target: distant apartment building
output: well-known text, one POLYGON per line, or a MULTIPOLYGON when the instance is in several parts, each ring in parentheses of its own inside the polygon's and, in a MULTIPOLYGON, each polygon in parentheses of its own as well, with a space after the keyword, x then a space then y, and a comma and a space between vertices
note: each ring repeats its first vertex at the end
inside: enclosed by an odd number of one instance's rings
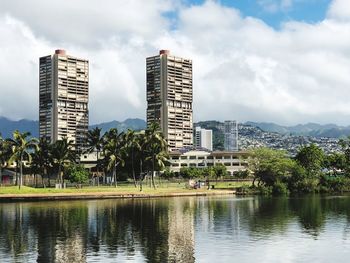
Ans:
POLYGON ((204 129, 200 127, 196 127, 195 130, 194 146, 199 147, 207 149, 211 151, 213 150, 212 135, 212 130, 204 129))
POLYGON ((59 139, 66 138, 74 144, 76 150, 80 150, 83 147, 88 129, 88 102, 89 80, 89 64, 88 60, 74 57, 66 54, 65 50, 56 50, 54 54, 46 56, 40 58, 39 72, 39 120, 40 138, 46 138, 49 142, 54 142, 59 139))
POLYGON ((224 147, 226 151, 238 151, 238 128, 237 121, 225 121, 224 124, 224 147))
POLYGON ((193 101, 192 70, 192 60, 183 58, 172 56, 168 50, 161 50, 159 55, 146 58, 147 104, 147 126, 154 122, 159 124, 164 135, 168 142, 170 151, 192 146, 193 140, 192 99, 193 101))

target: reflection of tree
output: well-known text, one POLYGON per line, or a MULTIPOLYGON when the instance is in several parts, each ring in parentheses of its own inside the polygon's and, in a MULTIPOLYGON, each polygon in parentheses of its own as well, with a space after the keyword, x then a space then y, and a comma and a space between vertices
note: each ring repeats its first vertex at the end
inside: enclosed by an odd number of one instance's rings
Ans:
POLYGON ((0 256, 5 256, 16 262, 20 262, 28 260, 24 255, 35 255, 37 250, 37 262, 87 262, 87 253, 100 257, 109 256, 117 259, 124 258, 134 259, 140 256, 147 262, 194 262, 195 226, 199 226, 201 231, 230 235, 240 243, 243 237, 264 238, 277 234, 284 234, 293 221, 298 221, 302 230, 316 238, 327 224, 340 219, 349 223, 344 225, 344 239, 348 236, 350 220, 350 198, 332 198, 316 196, 297 198, 278 198, 256 197, 241 198, 223 197, 215 197, 147 199, 62 202, 0 204, 0 256))
POLYGON ((10 204, 0 206, 0 248, 7 254, 11 255, 17 261, 23 261, 23 254, 30 250, 34 250, 35 245, 33 241, 29 239, 30 234, 30 230, 27 223, 27 212, 22 204, 18 204, 14 205, 10 204))
POLYGON ((141 249, 142 253, 150 262, 163 262, 168 256, 168 248, 167 244, 168 232, 168 209, 167 200, 135 200, 104 201, 103 206, 94 209, 94 215, 89 216, 94 218, 89 227, 88 244, 94 251, 101 251, 100 245, 104 246, 109 254, 116 255, 119 253, 124 253, 130 257, 134 256, 137 249, 141 249))
POLYGON ((274 198, 264 197, 259 198, 255 198, 253 202, 254 202, 254 208, 251 212, 251 214, 248 218, 248 222, 251 233, 254 236, 263 236, 275 233, 277 232, 282 233, 286 231, 290 222, 292 218, 288 199, 284 197, 274 198))
POLYGON ((30 207, 29 212, 30 223, 37 235, 38 245, 38 255, 37 262, 50 262, 54 261, 59 262, 68 262, 74 259, 74 262, 86 262, 86 237, 87 215, 88 209, 85 202, 75 202, 71 204, 61 202, 59 203, 48 203, 44 206, 40 206, 34 205, 30 207))
POLYGON ((290 199, 291 207, 293 211, 297 216, 299 221, 305 232, 315 237, 319 235, 323 228, 325 224, 326 213, 327 211, 323 204, 325 200, 316 195, 306 197, 300 198, 294 198, 290 199))

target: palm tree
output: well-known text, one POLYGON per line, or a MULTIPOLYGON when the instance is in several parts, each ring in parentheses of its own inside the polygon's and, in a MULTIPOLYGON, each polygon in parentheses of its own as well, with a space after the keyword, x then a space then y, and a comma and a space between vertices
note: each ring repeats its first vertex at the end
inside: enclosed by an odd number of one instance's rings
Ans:
POLYGON ((128 129, 127 133, 125 133, 124 139, 125 143, 125 147, 127 155, 130 155, 131 161, 130 159, 131 165, 132 173, 135 189, 137 186, 135 172, 135 161, 136 153, 140 150, 140 146, 139 141, 137 138, 137 133, 136 135, 135 131, 128 129))
POLYGON ((63 138, 63 139, 55 141, 52 145, 51 149, 51 153, 53 160, 53 161, 58 167, 57 181, 63 186, 64 181, 63 180, 63 174, 64 164, 68 162, 75 162, 75 154, 72 148, 73 143, 66 138, 63 138))
POLYGON ((160 130, 160 126, 156 123, 152 123, 146 130, 145 134, 147 147, 146 148, 147 154, 148 152, 147 160, 151 161, 152 171, 152 173, 151 178, 153 187, 156 188, 155 186, 154 179, 154 173, 156 168, 157 156, 159 154, 162 152, 166 152, 167 150, 167 142, 164 137, 164 136, 160 130))
POLYGON ((118 133, 117 129, 112 129, 104 135, 104 155, 106 159, 107 162, 108 160, 108 166, 107 168, 110 172, 112 169, 112 173, 113 181, 116 188, 117 186, 117 177, 116 172, 117 168, 119 165, 123 166, 124 164, 123 154, 124 148, 123 133, 118 133))
MULTIPOLYGON (((38 148, 36 150, 32 155, 32 161, 31 165, 32 169, 35 173, 34 172, 35 178, 35 185, 37 186, 36 174, 39 173, 42 175, 42 184, 43 182, 43 178, 47 176, 48 176, 48 170, 53 162, 50 154, 51 146, 45 138, 41 138, 38 144, 38 148)), ((48 179, 50 183, 50 179, 48 178, 48 179)))
MULTIPOLYGON (((99 157, 103 147, 103 137, 101 134, 101 128, 99 128, 97 127, 93 129, 88 131, 87 138, 87 145, 88 147, 86 152, 89 153, 96 151, 96 164, 98 163, 99 157)), ((96 170, 98 176, 99 173, 99 169, 98 165, 96 165, 96 170)), ((99 179, 97 182, 98 182, 99 185, 99 179)))
POLYGON ((146 158, 145 154, 147 145, 146 137, 144 133, 139 133, 136 138, 136 142, 138 146, 137 156, 139 161, 139 179, 140 191, 142 191, 142 190, 143 184, 142 186, 143 178, 145 159, 146 158))
POLYGON ((8 139, 8 141, 12 148, 12 153, 11 160, 15 160, 18 164, 19 162, 20 171, 19 190, 23 184, 23 162, 26 158, 30 163, 31 159, 31 156, 29 152, 32 151, 37 148, 38 140, 35 138, 27 138, 31 135, 29 134, 31 133, 27 132, 22 133, 17 130, 13 133, 13 139, 8 139))
POLYGON ((1 137, 1 133, 0 135, 0 186, 2 183, 2 169, 6 167, 11 156, 11 148, 8 142, 1 137))

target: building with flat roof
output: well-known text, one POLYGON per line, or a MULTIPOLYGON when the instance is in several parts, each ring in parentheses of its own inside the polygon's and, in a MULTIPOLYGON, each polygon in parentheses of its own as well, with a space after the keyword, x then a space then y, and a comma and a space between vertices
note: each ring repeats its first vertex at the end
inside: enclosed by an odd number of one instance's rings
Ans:
POLYGON ((66 138, 73 143, 76 150, 81 150, 85 142, 88 130, 88 103, 89 81, 89 64, 88 60, 74 57, 66 54, 66 50, 56 50, 54 54, 46 56, 40 58, 39 73, 39 133, 41 138, 45 138, 52 143, 60 139, 66 138))
POLYGON ((224 124, 224 149, 227 151, 238 151, 238 128, 237 121, 225 121, 224 124))
POLYGON ((234 175, 234 173, 247 169, 248 163, 247 165, 248 152, 240 151, 241 152, 233 151, 216 151, 212 152, 204 149, 198 149, 194 148, 192 149, 170 152, 170 170, 174 172, 180 172, 181 167, 190 167, 203 168, 218 165, 224 165, 227 169, 227 173, 230 175, 234 175))
POLYGON ((195 129, 194 146, 199 147, 201 147, 207 149, 211 151, 213 150, 212 135, 212 130, 206 129, 204 129, 200 127, 196 127, 195 129))
POLYGON ((168 143, 168 149, 171 151, 192 146, 193 140, 192 102, 193 98, 192 73, 192 60, 170 55, 169 50, 161 50, 159 55, 153 56, 146 59, 147 117, 147 126, 154 122, 158 123, 168 143))

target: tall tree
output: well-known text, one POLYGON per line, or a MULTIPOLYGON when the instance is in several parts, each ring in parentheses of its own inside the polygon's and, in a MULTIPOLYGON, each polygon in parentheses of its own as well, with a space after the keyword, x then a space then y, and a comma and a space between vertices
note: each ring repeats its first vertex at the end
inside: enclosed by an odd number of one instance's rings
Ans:
POLYGON ((118 133, 118 129, 112 129, 106 133, 104 137, 104 149, 103 147, 105 157, 108 162, 108 167, 107 167, 109 171, 112 171, 113 182, 115 187, 117 187, 117 168, 118 166, 122 166, 124 165, 124 161, 123 156, 124 146, 123 133, 118 133))
POLYGON ((295 167, 295 161, 289 158, 288 157, 285 151, 269 149, 270 148, 257 148, 250 151, 248 159, 247 158, 249 170, 253 172, 254 176, 253 185, 257 179, 259 186, 260 182, 266 186, 273 186, 277 182, 286 181, 290 177, 294 167, 295 167))
POLYGON ((154 174, 156 167, 157 160, 157 156, 161 156, 163 155, 159 153, 166 152, 167 150, 167 142, 163 134, 160 130, 160 128, 158 124, 157 123, 153 123, 146 129, 145 133, 146 141, 147 148, 146 146, 147 158, 151 163, 151 168, 152 172, 151 177, 153 187, 156 188, 155 185, 154 178, 154 174))
POLYGON ((133 180, 135 188, 137 187, 135 171, 135 161, 137 152, 140 150, 140 146, 138 138, 137 139, 138 134, 135 133, 135 131, 128 129, 128 130, 125 134, 124 138, 125 144, 125 152, 128 158, 129 157, 130 158, 130 162, 131 166, 133 180))
POLYGON ((1 133, 0 136, 0 186, 2 183, 2 172, 5 167, 6 167, 11 156, 11 148, 9 143, 1 137, 1 133))
MULTIPOLYGON (((95 150, 96 152, 96 163, 97 165, 103 146, 103 137, 101 133, 101 128, 96 127, 96 128, 93 129, 88 131, 87 138, 87 152, 89 153, 93 153, 95 150)), ((96 165, 96 171, 98 178, 98 185, 99 183, 99 167, 100 166, 96 165)))
POLYGON ((57 166, 58 171, 57 178, 58 182, 63 186, 64 182, 63 174, 64 166, 65 164, 71 162, 75 162, 76 157, 74 152, 72 149, 72 141, 68 141, 68 140, 69 139, 65 138, 64 139, 55 141, 52 145, 51 149, 51 153, 53 160, 54 164, 58 165, 57 166))
POLYGON ((145 133, 139 133, 136 138, 136 142, 138 146, 137 157, 139 164, 139 181, 140 191, 144 190, 143 189, 144 170, 144 168, 146 160, 146 150, 147 144, 146 137, 145 133))
POLYGON ((324 152, 321 148, 314 144, 310 144, 310 145, 302 147, 298 152, 295 158, 300 165, 305 168, 308 174, 311 175, 317 175, 320 171, 324 164, 325 158, 324 152))
MULTIPOLYGON (((39 141, 38 146, 34 153, 32 155, 32 159, 31 166, 34 173, 36 180, 36 173, 40 173, 42 177, 42 182, 44 185, 44 178, 49 176, 48 175, 48 171, 53 161, 50 154, 51 146, 48 141, 44 138, 41 138, 39 141)), ((35 179, 36 185, 37 187, 37 182, 35 179)), ((50 180, 48 177, 48 181, 50 180)))
POLYGON ((339 140, 339 145, 340 145, 342 149, 342 153, 344 154, 345 160, 344 169, 346 173, 347 176, 350 176, 350 136, 347 137, 347 138, 339 140))
POLYGON ((12 153, 11 160, 12 160, 16 161, 19 165, 20 169, 19 188, 20 190, 23 183, 23 164, 24 160, 28 160, 30 163, 31 159, 30 151, 36 150, 38 142, 39 141, 35 138, 29 138, 30 134, 31 133, 27 132, 22 133, 17 130, 13 133, 13 138, 8 140, 12 148, 12 153))

